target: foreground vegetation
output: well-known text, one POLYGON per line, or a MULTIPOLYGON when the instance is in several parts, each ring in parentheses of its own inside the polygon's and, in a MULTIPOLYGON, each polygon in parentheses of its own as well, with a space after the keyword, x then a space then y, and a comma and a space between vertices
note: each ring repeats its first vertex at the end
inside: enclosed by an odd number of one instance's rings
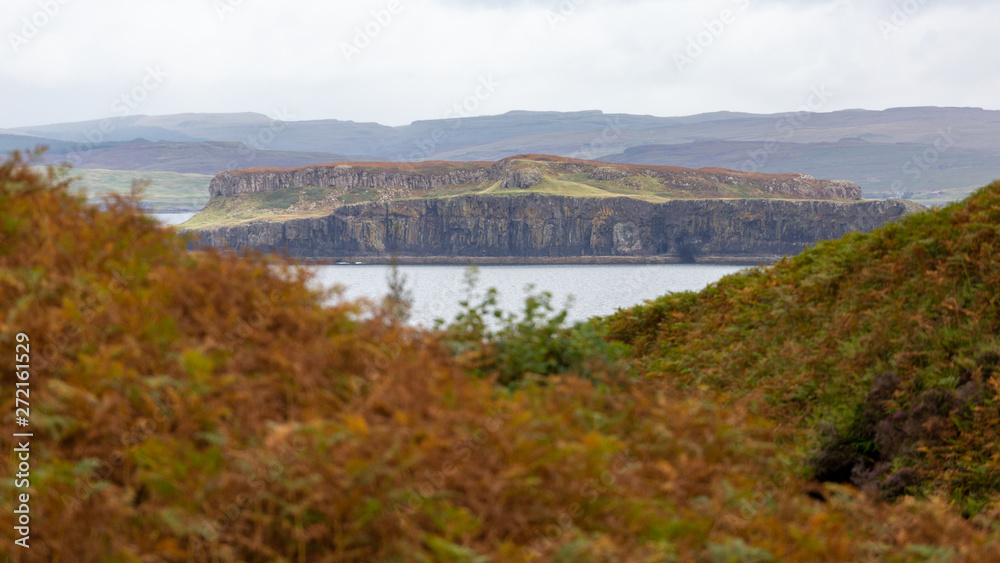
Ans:
POLYGON ((749 397, 759 412, 786 425, 806 428, 813 451, 812 468, 821 479, 852 483, 891 499, 905 493, 945 495, 970 517, 993 505, 1000 488, 1000 453, 996 441, 1000 416, 997 392, 1000 388, 1000 183, 993 183, 959 204, 911 216, 868 235, 856 234, 821 245, 771 268, 727 278, 700 294, 671 295, 617 315, 609 321, 612 337, 634 345, 646 376, 683 387, 706 387, 738 397, 749 397))
MULTIPOLYGON (((990 256, 996 244, 997 185, 981 193, 967 207, 914 217, 877 235, 825 245, 771 270, 730 278, 703 293, 672 296, 601 323, 567 328, 541 297, 492 332, 483 321, 492 314, 488 298, 439 331, 419 331, 405 326, 405 294, 395 279, 394 300, 322 306, 325 296, 307 286, 307 272, 269 257, 185 251, 186 239, 157 226, 125 198, 111 197, 104 212, 86 204, 55 175, 43 176, 16 156, 0 165, 0 345, 12 354, 18 332, 31 337, 31 560, 94 561, 980 561, 1000 559, 1000 538, 988 510, 967 521, 950 505, 943 485, 890 504, 856 487, 815 483, 794 446, 827 414, 841 412, 840 438, 858 404, 904 412, 927 389, 961 388, 966 368, 981 397, 969 405, 968 427, 950 430, 946 444, 990 440, 991 371, 965 359, 989 353, 992 343, 965 344, 995 333, 996 309, 974 310, 996 294, 990 256), (884 313, 883 300, 902 299, 890 319, 849 315, 863 287, 873 292, 855 307, 884 313), (898 381, 891 400, 869 391, 873 375, 896 368, 898 381), (779 344, 776 325, 782 317, 805 336, 779 344), (882 333, 894 321, 915 331, 882 333), (907 278, 931 283, 925 293, 907 278), (608 327, 615 343, 598 337, 608 327)), ((28 559, 14 544, 14 481, 0 480, 0 542, 12 558, 28 559)), ((963 450, 920 457, 923 482, 946 482, 932 473, 963 450)), ((14 397, 3 395, 3 424, 14 429, 14 397)), ((9 432, 0 433, 0 449, 11 453, 15 445, 9 432)), ((18 470, 9 453, 2 462, 9 476, 18 470)))

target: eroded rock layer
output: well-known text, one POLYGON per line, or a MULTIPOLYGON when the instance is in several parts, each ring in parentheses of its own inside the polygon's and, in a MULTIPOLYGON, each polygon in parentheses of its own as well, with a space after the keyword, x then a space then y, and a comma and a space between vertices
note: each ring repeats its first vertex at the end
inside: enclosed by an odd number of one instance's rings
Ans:
POLYGON ((601 256, 658 256, 693 262, 702 257, 763 258, 800 253, 806 245, 840 237, 852 231, 870 231, 913 210, 913 205, 899 201, 844 202, 773 200, 682 200, 654 203, 628 198, 580 198, 533 194, 506 196, 478 195, 436 199, 415 199, 344 206, 324 217, 252 222, 200 231, 202 244, 239 249, 247 248, 287 253, 297 258, 334 260, 344 257, 428 256, 503 257, 531 258, 601 256))

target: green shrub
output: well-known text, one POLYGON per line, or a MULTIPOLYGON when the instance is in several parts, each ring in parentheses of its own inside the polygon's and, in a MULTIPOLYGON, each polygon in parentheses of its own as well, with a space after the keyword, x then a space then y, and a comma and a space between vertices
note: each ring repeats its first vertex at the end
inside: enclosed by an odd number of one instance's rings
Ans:
POLYGON ((293 189, 284 189, 262 193, 260 199, 261 203, 259 208, 287 209, 298 203, 300 198, 300 191, 293 189))
POLYGON ((456 354, 473 358, 476 371, 482 375, 496 375, 498 382, 504 385, 516 384, 527 377, 560 374, 572 374, 592 379, 595 371, 623 373, 627 346, 606 340, 598 322, 580 322, 567 326, 568 309, 556 311, 550 292, 535 293, 533 285, 528 287, 523 309, 520 313, 506 313, 497 306, 497 291, 492 287, 477 299, 475 288, 478 281, 478 271, 473 267, 466 271, 466 298, 459 303, 462 309, 453 322, 445 328, 451 345, 456 354))

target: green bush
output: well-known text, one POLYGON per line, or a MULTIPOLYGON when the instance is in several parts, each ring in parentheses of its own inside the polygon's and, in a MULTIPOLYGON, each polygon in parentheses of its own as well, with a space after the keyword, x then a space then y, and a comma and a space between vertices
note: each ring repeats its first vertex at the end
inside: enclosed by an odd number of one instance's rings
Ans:
POLYGON ((308 187, 303 192, 305 201, 311 203, 315 203, 323 201, 327 195, 327 189, 322 187, 308 187))
POLYGON ((497 289, 490 288, 481 296, 476 296, 475 289, 478 279, 478 271, 472 266, 466 273, 466 298, 459 303, 462 309, 453 322, 445 328, 449 342, 454 352, 471 360, 477 373, 481 375, 496 375, 498 382, 504 385, 513 385, 530 376, 544 376, 556 374, 572 374, 591 379, 597 371, 623 373, 627 346, 619 342, 607 342, 599 323, 589 321, 567 325, 568 309, 556 310, 550 292, 534 293, 534 286, 528 286, 523 310, 519 313, 506 313, 497 306, 497 289))
POLYGON ((286 209, 299 202, 300 192, 295 190, 286 189, 269 192, 265 192, 261 197, 261 208, 286 209))

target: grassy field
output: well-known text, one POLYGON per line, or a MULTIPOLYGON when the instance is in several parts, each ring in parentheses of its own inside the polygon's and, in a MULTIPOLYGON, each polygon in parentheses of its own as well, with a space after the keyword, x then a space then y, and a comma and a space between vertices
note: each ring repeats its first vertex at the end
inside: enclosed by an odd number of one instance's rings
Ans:
POLYGON ((212 177, 208 175, 152 171, 146 172, 107 170, 73 169, 71 175, 80 179, 73 184, 75 188, 86 191, 89 200, 99 200, 102 195, 110 193, 129 193, 133 180, 151 179, 151 185, 144 191, 143 204, 156 212, 200 211, 209 200, 208 187, 212 177))
POLYGON ((537 184, 528 189, 510 188, 503 188, 498 181, 479 193, 484 193, 496 195, 518 195, 528 193, 573 197, 601 198, 608 197, 629 197, 651 201, 665 201, 666 199, 651 193, 642 194, 638 193, 620 193, 599 187, 593 183, 586 183, 578 182, 561 177, 546 176, 537 184))
POLYGON ((278 221, 308 217, 317 217, 327 215, 341 205, 372 200, 374 196, 364 189, 352 194, 343 189, 311 187, 250 194, 241 194, 229 197, 219 197, 211 199, 199 213, 183 224, 183 228, 192 229, 234 225, 254 220, 267 219, 278 221))

